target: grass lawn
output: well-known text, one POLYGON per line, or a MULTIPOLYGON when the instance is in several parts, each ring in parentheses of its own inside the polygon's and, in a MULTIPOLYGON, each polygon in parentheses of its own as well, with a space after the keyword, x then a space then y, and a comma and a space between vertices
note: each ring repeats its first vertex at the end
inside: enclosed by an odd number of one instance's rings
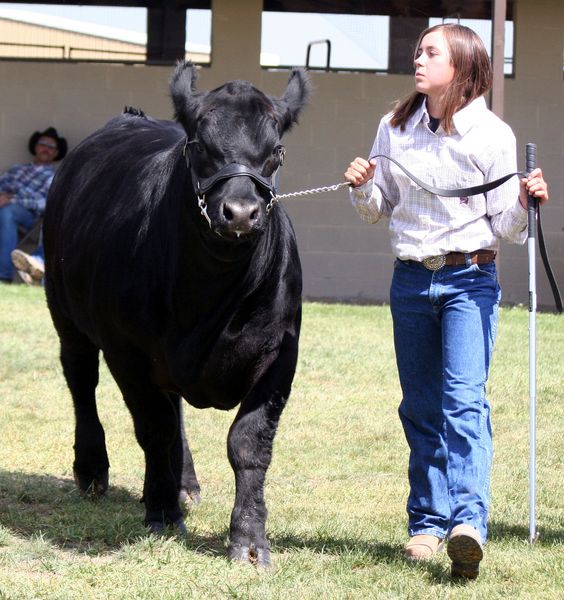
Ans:
POLYGON ((291 397, 280 424, 266 486, 269 514, 267 529, 273 552, 273 567, 265 572, 226 561, 226 536, 234 493, 233 476, 226 457, 226 433, 235 413, 186 408, 186 426, 202 491, 202 504, 186 516, 189 540, 148 535, 142 524, 144 511, 140 499, 144 469, 142 452, 134 439, 130 417, 104 364, 100 373, 99 406, 110 456, 110 491, 98 502, 81 499, 72 482, 73 409, 58 360, 58 342, 47 311, 42 289, 0 284, 0 600, 54 599, 59 600, 231 598, 252 599, 421 599, 561 599, 564 592, 564 551, 563 450, 564 316, 538 314, 537 521, 541 539, 532 547, 528 542, 529 433, 528 424, 528 312, 524 308, 501 309, 499 332, 489 385, 495 445, 489 542, 478 581, 465 583, 451 581, 446 553, 426 565, 408 565, 401 556, 406 537, 407 449, 397 414, 400 393, 393 354, 390 314, 387 307, 305 304, 299 364, 291 397))

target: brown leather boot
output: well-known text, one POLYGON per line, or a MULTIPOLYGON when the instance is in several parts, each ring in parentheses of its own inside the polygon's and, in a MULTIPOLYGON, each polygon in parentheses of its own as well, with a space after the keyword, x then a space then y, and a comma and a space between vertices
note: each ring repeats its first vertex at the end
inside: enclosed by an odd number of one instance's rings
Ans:
POLYGON ((464 524, 460 524, 453 528, 449 537, 447 549, 447 553, 452 562, 451 569, 451 576, 469 579, 477 579, 479 572, 479 564, 483 557, 483 547, 480 533, 470 525, 464 524))
POLYGON ((431 559, 436 553, 442 549, 443 545, 442 540, 434 535, 424 534, 420 534, 411 537, 404 550, 404 556, 407 560, 414 561, 422 561, 431 559))

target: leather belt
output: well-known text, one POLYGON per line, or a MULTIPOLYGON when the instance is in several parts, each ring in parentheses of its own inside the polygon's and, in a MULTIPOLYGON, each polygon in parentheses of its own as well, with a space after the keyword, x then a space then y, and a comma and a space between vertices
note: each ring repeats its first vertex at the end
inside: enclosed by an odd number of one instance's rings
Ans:
POLYGON ((445 266, 465 266, 468 258, 471 264, 488 264, 493 262, 496 257, 496 252, 489 250, 478 250, 469 253, 453 252, 447 254, 428 257, 420 261, 406 261, 421 264, 430 271, 436 271, 445 266))

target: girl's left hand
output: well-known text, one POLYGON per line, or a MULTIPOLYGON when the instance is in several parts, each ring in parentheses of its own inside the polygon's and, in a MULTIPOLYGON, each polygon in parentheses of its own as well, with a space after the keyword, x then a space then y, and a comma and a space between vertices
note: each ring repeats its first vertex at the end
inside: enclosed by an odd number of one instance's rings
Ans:
POLYGON ((531 172, 527 178, 522 178, 520 182, 520 202, 524 209, 527 209, 528 195, 530 195, 537 199, 541 205, 547 202, 549 198, 548 193, 548 187, 543 177, 542 171, 540 168, 536 168, 531 172))

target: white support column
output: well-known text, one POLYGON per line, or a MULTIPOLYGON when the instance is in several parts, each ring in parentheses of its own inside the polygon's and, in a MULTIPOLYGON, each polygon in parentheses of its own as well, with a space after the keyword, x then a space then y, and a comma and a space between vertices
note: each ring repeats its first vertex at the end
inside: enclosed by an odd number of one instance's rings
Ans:
POLYGON ((262 0, 212 0, 212 66, 214 73, 221 73, 224 79, 245 79, 255 83, 260 73, 260 56, 262 0))
POLYGON ((504 111, 504 90, 505 86, 504 69, 505 24, 507 7, 506 0, 493 0, 492 11, 492 54, 493 76, 493 83, 491 95, 491 110, 499 117, 503 119, 504 111))

